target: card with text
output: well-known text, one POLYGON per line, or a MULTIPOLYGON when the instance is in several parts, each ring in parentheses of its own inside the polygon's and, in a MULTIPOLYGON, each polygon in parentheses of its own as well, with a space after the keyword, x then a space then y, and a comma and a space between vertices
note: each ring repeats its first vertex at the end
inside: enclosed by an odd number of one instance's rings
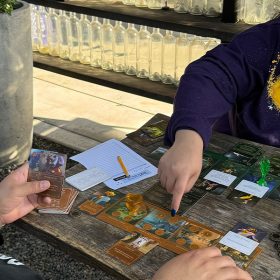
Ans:
POLYGON ((66 155, 55 152, 37 149, 32 149, 30 155, 29 160, 29 164, 28 181, 47 180, 49 181, 51 185, 49 189, 39 194, 39 195, 44 196, 48 196, 52 198, 60 198, 61 196, 62 187, 64 183, 66 165, 67 157, 66 155))
POLYGON ((105 209, 109 208, 111 206, 124 196, 125 195, 117 191, 111 190, 110 188, 104 187, 104 188, 98 191, 94 192, 91 198, 85 201, 81 204, 79 205, 79 209, 82 211, 94 216, 98 214, 105 209))
POLYGON ((119 260, 123 263, 127 265, 130 265, 136 261, 156 247, 158 244, 157 242, 149 238, 143 236, 139 233, 135 232, 132 232, 132 233, 122 239, 113 245, 112 247, 108 249, 107 253, 111 256, 118 259, 119 260))
POLYGON ((266 232, 262 230, 256 228, 250 225, 240 222, 239 221, 232 229, 232 230, 227 233, 219 242, 223 245, 227 246, 240 252, 248 256, 252 254, 266 235, 266 232))

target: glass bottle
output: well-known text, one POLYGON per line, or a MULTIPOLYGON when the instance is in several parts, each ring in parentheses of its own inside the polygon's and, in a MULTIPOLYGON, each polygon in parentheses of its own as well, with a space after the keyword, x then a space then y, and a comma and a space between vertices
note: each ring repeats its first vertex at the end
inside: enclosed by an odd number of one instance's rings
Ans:
POLYGON ((39 23, 38 18, 39 20, 38 9, 39 7, 36 5, 30 4, 31 8, 31 24, 32 42, 32 50, 34 51, 38 51, 39 45, 39 23))
POLYGON ((81 17, 79 24, 79 59, 80 63, 85 64, 90 64, 91 38, 91 29, 90 31, 91 24, 86 15, 82 14, 81 17))
POLYGON ((137 46, 136 51, 137 55, 136 70, 136 76, 140 78, 148 78, 149 76, 149 69, 150 49, 150 33, 147 29, 147 26, 141 26, 137 38, 137 46))
POLYGON ((138 32, 135 27, 133 23, 128 23, 128 27, 126 31, 125 38, 125 73, 128 75, 136 75, 136 60, 137 56, 136 56, 137 36, 138 32))
POLYGON ((195 36, 190 46, 190 63, 198 59, 204 55, 205 55, 206 51, 206 49, 205 38, 199 36, 195 36))
POLYGON ((149 79, 153 81, 159 81, 161 80, 162 58, 162 43, 163 37, 161 33, 159 28, 153 28, 153 31, 151 35, 150 44, 150 53, 149 72, 149 79))
POLYGON ((126 30, 123 26, 121 21, 117 21, 113 30, 113 71, 118 72, 124 72, 125 68, 125 55, 124 57, 125 50, 125 46, 124 48, 125 42, 125 34, 126 30))
POLYGON ((135 5, 135 0, 123 0, 122 3, 126 5, 135 5))
POLYGON ((66 11, 62 10, 60 10, 60 14, 58 19, 59 27, 59 45, 60 43, 59 50, 59 54, 60 58, 65 59, 69 59, 69 44, 68 40, 69 32, 69 19, 67 15, 66 16, 66 11))
POLYGON ((194 15, 202 15, 204 11, 205 7, 205 0, 190 0, 190 5, 189 12, 194 15))
POLYGON ((192 36, 190 34, 189 36, 185 33, 180 33, 179 37, 176 40, 176 45, 175 64, 175 84, 178 85, 181 77, 184 73, 185 69, 188 65, 190 61, 190 48, 191 40, 192 36))
POLYGON ((219 39, 213 38, 209 38, 209 40, 205 47, 205 52, 209 51, 213 49, 219 45, 220 43, 221 45, 221 40, 219 39))
POLYGON ((166 33, 163 38, 162 51, 162 71, 161 78, 162 82, 166 84, 170 84, 174 83, 175 67, 175 53, 176 39, 173 35, 173 31, 167 30, 166 29, 166 33))
POLYGON ((38 45, 38 49, 40 53, 44 54, 48 54, 48 15, 46 11, 45 7, 41 6, 40 5, 38 13, 39 19, 39 30, 38 45))
POLYGON ((113 27, 110 23, 110 20, 108 19, 103 19, 103 22, 101 36, 101 51, 102 49, 101 58, 101 68, 105 70, 111 70, 113 66, 113 27))
POLYGON ((138 7, 147 7, 147 1, 149 0, 135 0, 135 6, 138 7))
POLYGON ((93 19, 91 25, 91 55, 90 62, 91 66, 96 67, 101 67, 101 34, 102 26, 97 17, 93 17, 93 19))
POLYGON ((75 12, 70 12, 69 25, 69 59, 72 61, 79 61, 79 20, 75 12))
POLYGON ((147 8, 154 9, 161 9, 164 5, 164 0, 148 0, 147 6, 149 7, 147 8))
POLYGON ((223 0, 206 0, 206 5, 204 14, 207 16, 212 17, 218 17, 222 12, 222 8, 223 0))
POLYGON ((254 24, 259 23, 264 21, 262 15, 263 15, 264 1, 265 0, 246 0, 244 3, 244 21, 247 23, 254 24))
POLYGON ((53 8, 49 8, 48 28, 48 42, 49 54, 53 56, 59 56, 59 33, 58 20, 58 16, 56 12, 53 8))
POLYGON ((187 2, 186 0, 175 0, 174 5, 174 11, 178 13, 186 13, 188 11, 187 2))

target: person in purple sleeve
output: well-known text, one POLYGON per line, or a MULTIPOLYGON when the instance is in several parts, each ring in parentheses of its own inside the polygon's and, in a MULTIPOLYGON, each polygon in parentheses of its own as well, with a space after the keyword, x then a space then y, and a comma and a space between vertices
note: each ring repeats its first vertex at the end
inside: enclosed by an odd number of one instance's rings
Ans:
POLYGON ((203 148, 206 148, 211 136, 212 129, 238 137, 273 146, 280 147, 280 17, 269 22, 255 26, 238 35, 228 44, 223 44, 210 51, 200 59, 190 64, 181 78, 177 93, 174 102, 174 111, 168 126, 165 138, 165 142, 171 147, 160 160, 158 171, 161 183, 173 197, 171 211, 174 216, 179 207, 182 196, 192 188, 200 173, 202 165, 202 158, 203 148))

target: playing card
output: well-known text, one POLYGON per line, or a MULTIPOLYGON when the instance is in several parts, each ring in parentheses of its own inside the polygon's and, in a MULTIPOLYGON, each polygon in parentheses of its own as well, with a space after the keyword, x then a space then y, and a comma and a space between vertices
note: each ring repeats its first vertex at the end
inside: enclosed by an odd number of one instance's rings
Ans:
MULTIPOLYGON (((166 210, 170 210, 172 199, 172 194, 168 193, 165 188, 162 187, 158 181, 156 184, 155 184, 148 190, 143 194, 146 201, 147 201, 153 204, 166 210)), ((177 215, 181 215, 191 208, 197 201, 205 195, 205 191, 203 191, 199 189, 193 189, 188 193, 184 194, 181 201, 179 211, 178 209, 177 215)))
POLYGON ((183 247, 184 248, 188 250, 203 248, 215 245, 216 244, 223 233, 214 229, 208 227, 202 224, 198 223, 194 221, 188 220, 186 224, 179 229, 175 234, 171 236, 169 240, 175 242, 177 246, 183 247))
POLYGON ((139 259, 150 251, 158 245, 159 244, 155 241, 149 238, 143 236, 139 233, 135 232, 133 232, 127 236, 123 238, 112 246, 112 247, 108 249, 107 253, 111 256, 115 257, 116 258, 127 265, 129 265, 133 263, 139 259))
POLYGON ((248 267, 256 257, 260 254, 262 250, 258 247, 257 247, 251 255, 247 255, 229 247, 225 245, 219 243, 215 245, 215 246, 221 250, 223 256, 230 256, 235 262, 237 266, 241 268, 246 270, 248 267))
POLYGON ((164 135, 168 124, 168 121, 165 119, 163 119, 159 121, 144 125, 143 127, 139 129, 134 132, 127 134, 127 137, 140 144, 144 146, 147 146, 163 140, 164 135))
POLYGON ((249 166, 253 165, 263 153, 262 148, 258 146, 252 144, 242 143, 238 143, 232 148, 227 152, 223 155, 226 157, 230 160, 239 163, 249 166))
POLYGON ((163 147, 158 147, 158 148, 150 153, 150 157, 156 160, 160 160, 160 159, 168 149, 163 147))
POLYGON ((219 154, 209 150, 207 150, 203 152, 202 170, 201 172, 202 174, 206 172, 212 167, 219 161, 224 159, 223 155, 219 154))
POLYGON ((32 149, 29 159, 29 164, 28 181, 41 180, 49 180, 51 185, 49 189, 39 194, 39 195, 44 196, 48 196, 52 198, 60 198, 65 176, 65 172, 67 156, 65 154, 61 154, 56 152, 49 151, 36 149, 32 149))
POLYGON ((98 214, 105 209, 109 208, 111 206, 124 196, 124 194, 106 187, 105 187, 100 190, 95 192, 94 192, 91 198, 85 201, 81 204, 79 205, 79 209, 82 211, 94 216, 98 214))
POLYGON ((246 205, 253 206, 261 199, 253 195, 243 192, 237 190, 233 190, 226 198, 232 201, 237 202, 237 203, 246 205))
POLYGON ((280 156, 273 156, 275 157, 271 157, 269 158, 270 164, 270 168, 269 173, 270 173, 276 176, 280 177, 280 156))
POLYGON ((169 238, 172 233, 173 233, 183 225, 186 223, 185 219, 179 216, 171 217, 170 212, 159 209, 153 209, 151 212, 135 225, 138 228, 140 228, 146 231, 165 239, 169 238))
POLYGON ((40 205, 38 208, 38 212, 41 213, 61 214, 68 214, 79 192, 76 190, 72 188, 62 188, 62 194, 60 199, 58 199, 52 198, 51 203, 52 204, 46 205, 40 205))

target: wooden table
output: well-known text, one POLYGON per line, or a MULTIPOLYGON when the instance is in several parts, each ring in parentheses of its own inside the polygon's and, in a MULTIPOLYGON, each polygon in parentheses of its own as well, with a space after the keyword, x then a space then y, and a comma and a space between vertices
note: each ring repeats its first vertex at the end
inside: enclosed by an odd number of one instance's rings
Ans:
MULTIPOLYGON (((74 215, 78 205, 91 196, 93 190, 89 190, 79 194, 69 215, 61 215, 39 214, 34 211, 22 219, 17 222, 20 227, 73 256, 91 265, 99 267, 104 270, 118 276, 119 279, 125 279, 142 280, 150 279, 156 270, 165 262, 175 256, 175 254, 161 247, 157 247, 134 264, 130 266, 124 265, 117 260, 107 255, 106 250, 116 242, 126 235, 126 232, 86 214, 74 215)), ((279 216, 280 212, 280 204, 275 201, 263 199, 254 207, 236 204, 226 199, 229 190, 218 196, 208 193, 185 214, 190 218, 216 229, 225 232, 229 230, 239 221, 245 222, 270 233, 277 230, 277 227, 280 222, 279 216)), ((267 236, 259 246, 264 250, 250 266, 248 270, 255 280, 280 280, 280 259, 277 255, 276 251, 273 247, 273 243, 267 236)), ((214 133, 209 148, 214 151, 223 153, 240 140, 236 138, 222 134, 214 133)), ((156 165, 158 163, 149 158, 149 153, 158 147, 161 143, 153 144, 152 146, 144 147, 128 139, 122 141, 150 161, 156 165)), ((143 192, 151 187, 157 180, 156 176, 140 182, 132 186, 121 189, 124 193, 136 191, 143 192)), ((268 146, 262 146, 266 153, 280 156, 280 149, 275 148, 268 146)), ((83 169, 79 164, 68 170, 68 176, 76 173, 83 169)), ((102 188, 105 184, 99 184, 96 189, 102 188)))

